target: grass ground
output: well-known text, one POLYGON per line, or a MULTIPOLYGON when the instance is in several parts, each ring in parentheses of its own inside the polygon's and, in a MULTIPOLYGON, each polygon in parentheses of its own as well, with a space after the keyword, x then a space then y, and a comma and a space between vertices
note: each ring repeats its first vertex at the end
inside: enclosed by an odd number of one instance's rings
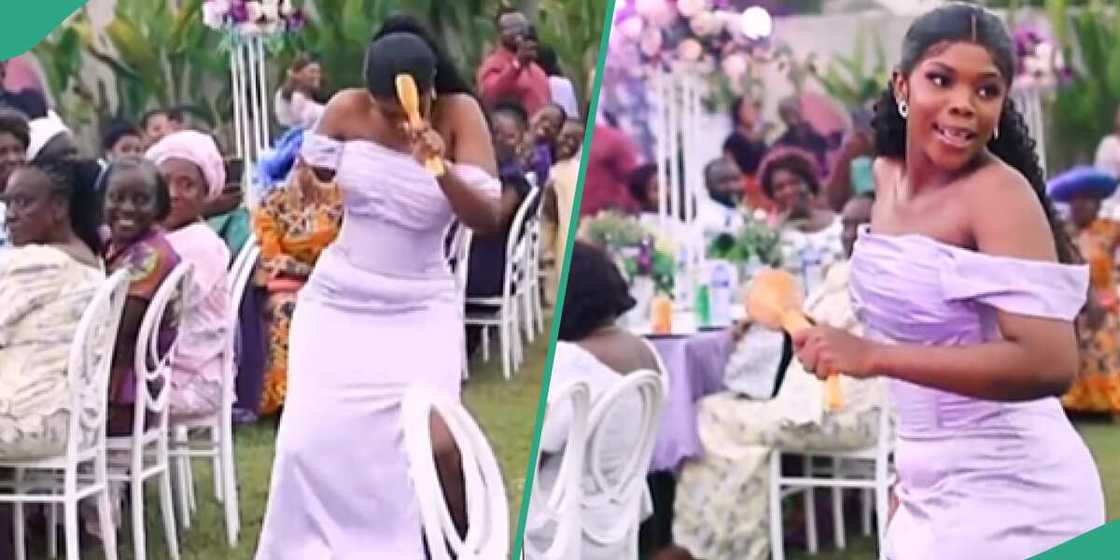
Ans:
MULTIPOLYGON (((1120 519, 1120 423, 1094 420, 1077 420, 1077 427, 1093 454, 1100 472, 1104 487, 1107 517, 1110 521, 1120 519)), ((849 538, 848 548, 842 551, 834 549, 832 542, 821 540, 821 554, 812 556, 801 550, 786 550, 790 560, 864 560, 875 557, 876 547, 874 538, 849 538)), ((856 534, 852 530, 859 525, 849 525, 848 535, 856 534)), ((830 519, 822 522, 831 523, 830 519)))
MULTIPOLYGON (((486 433, 500 462, 510 500, 511 536, 520 510, 522 492, 530 453, 547 349, 547 338, 540 337, 526 349, 526 360, 511 382, 504 381, 499 361, 493 355, 490 363, 476 363, 470 380, 464 388, 464 401, 486 433)), ((213 498, 211 472, 208 465, 196 461, 195 472, 200 503, 191 528, 182 536, 181 553, 183 560, 247 560, 252 558, 261 528, 267 497, 274 451, 275 429, 268 420, 239 429, 235 434, 241 505, 242 527, 240 542, 236 548, 230 549, 225 542, 224 518, 220 506, 213 498)), ((158 515, 158 496, 150 490, 146 510, 149 559, 166 559, 167 552, 158 515)), ((131 535, 125 533, 118 538, 123 559, 132 559, 131 535)), ((100 558, 100 553, 86 552, 82 558, 100 558)), ((32 559, 45 556, 32 554, 32 559)))

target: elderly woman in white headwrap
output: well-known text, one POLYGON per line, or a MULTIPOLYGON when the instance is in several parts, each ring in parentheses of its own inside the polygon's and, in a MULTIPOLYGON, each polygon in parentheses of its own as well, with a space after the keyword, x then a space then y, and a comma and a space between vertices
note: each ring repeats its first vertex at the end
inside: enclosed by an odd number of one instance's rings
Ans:
POLYGON ((171 405, 171 416, 188 417, 211 413, 219 407, 221 400, 222 353, 231 321, 231 313, 227 285, 227 268, 231 255, 225 243, 203 220, 203 209, 206 203, 220 196, 225 185, 225 170, 223 158, 214 140, 208 135, 191 130, 174 133, 164 138, 148 150, 146 157, 156 163, 169 188, 172 209, 163 223, 169 243, 183 260, 193 265, 193 288, 188 296, 185 323, 180 329, 178 352, 173 363, 171 405))

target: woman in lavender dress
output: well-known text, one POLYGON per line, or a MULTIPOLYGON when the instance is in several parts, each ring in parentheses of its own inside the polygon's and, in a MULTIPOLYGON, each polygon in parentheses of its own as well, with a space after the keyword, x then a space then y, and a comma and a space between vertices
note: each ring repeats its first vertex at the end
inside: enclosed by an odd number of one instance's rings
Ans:
MULTIPOLYGON (((419 33, 402 31, 380 34, 368 47, 365 66, 367 89, 341 91, 329 104, 315 134, 306 137, 302 155, 318 172, 330 168, 343 194, 344 219, 338 239, 322 253, 306 285, 301 290, 290 330, 288 394, 279 432, 269 503, 257 555, 258 560, 353 559, 416 559, 424 557, 418 506, 408 474, 400 414, 401 398, 411 386, 420 385, 451 399, 459 398, 464 342, 463 305, 453 276, 444 260, 444 238, 453 218, 483 234, 498 229, 498 188, 492 144, 484 115, 472 96, 452 91, 453 69, 419 33), (411 129, 395 94, 395 77, 402 72, 412 75, 422 93, 421 106, 432 128, 411 129), (435 177, 420 163, 431 157, 447 158, 445 174, 435 177)), ((446 497, 460 530, 466 522, 459 457, 445 425, 433 420, 433 444, 446 497)))
POLYGON ((898 473, 897 499, 887 530, 885 557, 892 560, 951 559, 1022 560, 1104 524, 1104 506, 1100 478, 1089 451, 1064 415, 1058 398, 1070 386, 1079 365, 1073 320, 1087 299, 1088 268, 1072 265, 1074 250, 1046 199, 1043 176, 1024 122, 1007 97, 1015 67, 1013 44, 998 17, 974 5, 949 4, 918 18, 904 37, 902 60, 879 104, 876 119, 876 202, 870 229, 863 230, 853 255, 851 286, 854 307, 869 336, 865 340, 829 327, 815 327, 794 338, 800 359, 810 371, 839 370, 858 377, 888 376, 899 421, 895 453, 898 473))

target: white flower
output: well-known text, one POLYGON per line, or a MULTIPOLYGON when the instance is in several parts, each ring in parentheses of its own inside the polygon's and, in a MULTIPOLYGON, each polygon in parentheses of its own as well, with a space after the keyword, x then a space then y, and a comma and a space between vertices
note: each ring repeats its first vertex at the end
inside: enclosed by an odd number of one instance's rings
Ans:
POLYGON ((202 17, 204 25, 216 29, 223 27, 225 18, 230 9, 230 5, 229 0, 212 0, 203 4, 202 9, 202 17))
POLYGON ((682 41, 678 47, 678 55, 682 60, 691 61, 697 61, 703 53, 703 47, 697 39, 687 38, 682 41))
POLYGON ((641 35, 644 28, 644 21, 639 17, 630 17, 622 22, 620 25, 620 29, 625 37, 632 40, 637 40, 641 35))
POLYGON ((279 6, 277 0, 263 0, 261 6, 262 15, 267 22, 275 22, 279 20, 279 6))
POLYGON ((255 22, 259 21, 263 14, 262 5, 257 1, 250 1, 245 5, 247 16, 249 22, 255 22))
POLYGON ((722 30, 722 21, 713 12, 702 12, 693 17, 690 22, 690 27, 695 34, 702 37, 717 33, 722 30))
POLYGON ((725 57, 721 63, 721 69, 732 82, 738 82, 748 68, 749 64, 745 56, 740 53, 735 53, 725 57))
POLYGON ((759 209, 755 209, 752 214, 752 217, 755 221, 764 222, 767 220, 768 216, 765 210, 759 209))
POLYGON ((651 27, 644 32, 640 41, 640 47, 642 52, 648 56, 654 56, 660 52, 663 42, 662 34, 660 29, 651 27))
POLYGON ((690 18, 709 8, 709 0, 678 0, 677 5, 677 9, 681 15, 687 18, 690 18))
POLYGON ((660 27, 665 27, 671 24, 676 17, 676 13, 671 3, 666 0, 637 0, 635 7, 638 14, 639 14, 652 23, 660 27))

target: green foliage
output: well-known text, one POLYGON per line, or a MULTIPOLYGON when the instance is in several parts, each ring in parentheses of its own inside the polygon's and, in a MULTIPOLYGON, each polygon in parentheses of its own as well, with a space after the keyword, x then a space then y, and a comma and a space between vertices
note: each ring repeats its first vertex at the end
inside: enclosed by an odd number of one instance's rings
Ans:
POLYGON ((862 24, 857 30, 851 56, 834 55, 831 63, 824 72, 814 71, 811 74, 821 85, 830 96, 850 107, 862 106, 878 97, 882 91, 890 76, 890 70, 881 37, 877 34, 870 33, 866 25, 862 24))
MULTIPOLYGON (((1061 170, 1073 164, 1091 162, 1097 143, 1114 129, 1114 116, 1120 104, 1120 12, 1095 3, 1088 8, 1074 12, 1069 17, 1069 40, 1065 47, 1066 59, 1077 61, 1075 78, 1069 85, 1058 90, 1046 112, 1050 115, 1050 138, 1047 144, 1048 169, 1061 170)), ((1061 11, 1066 5, 1065 0, 1052 0, 1051 11, 1061 11)))
POLYGON ((537 18, 540 37, 542 41, 555 49, 564 71, 576 88, 580 99, 587 101, 589 98, 587 88, 589 84, 588 78, 596 66, 601 36, 604 26, 604 18, 607 4, 607 0, 542 0, 537 18))
POLYGON ((764 222, 748 218, 743 226, 735 235, 723 234, 716 237, 710 242, 707 251, 708 258, 730 261, 734 263, 744 264, 756 257, 763 266, 778 267, 781 263, 780 237, 777 231, 764 222))

